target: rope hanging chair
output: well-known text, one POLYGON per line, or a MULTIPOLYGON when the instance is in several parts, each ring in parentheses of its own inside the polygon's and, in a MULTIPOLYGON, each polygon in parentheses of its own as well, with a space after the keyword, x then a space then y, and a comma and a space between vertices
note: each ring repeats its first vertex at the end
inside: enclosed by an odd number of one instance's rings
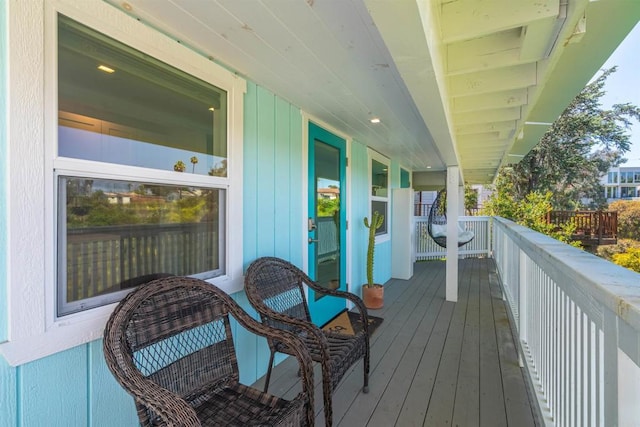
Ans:
MULTIPOLYGON (((447 229, 446 204, 446 190, 440 190, 434 202, 431 207, 428 218, 428 233, 435 243, 444 248, 446 248, 447 237, 446 233, 447 229)), ((462 246, 470 242, 474 237, 474 233, 471 231, 463 229, 458 223, 458 234, 457 238, 458 242, 458 247, 462 246)))

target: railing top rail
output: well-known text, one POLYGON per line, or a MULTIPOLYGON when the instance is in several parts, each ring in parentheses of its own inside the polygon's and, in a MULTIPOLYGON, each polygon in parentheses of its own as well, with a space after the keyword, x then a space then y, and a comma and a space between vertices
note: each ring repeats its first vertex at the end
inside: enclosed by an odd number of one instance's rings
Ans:
POLYGON ((553 278, 562 275, 572 278, 575 284, 585 293, 614 312, 636 330, 640 330, 640 274, 624 268, 591 254, 503 218, 495 217, 494 224, 502 229, 506 234, 553 278))

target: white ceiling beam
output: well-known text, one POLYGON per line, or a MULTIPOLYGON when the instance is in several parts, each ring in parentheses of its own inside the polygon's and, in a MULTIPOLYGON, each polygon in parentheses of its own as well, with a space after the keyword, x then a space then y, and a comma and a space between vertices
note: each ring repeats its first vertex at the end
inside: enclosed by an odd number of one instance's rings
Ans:
POLYGON ((444 2, 441 7, 442 17, 442 35, 445 43, 475 38, 491 33, 513 28, 540 19, 557 16, 559 12, 559 0, 539 0, 535 1, 517 0, 493 0, 489 1, 477 0, 459 0, 444 2))
POLYGON ((500 122, 520 119, 521 115, 521 111, 520 107, 513 107, 511 108, 507 108, 487 110, 476 112, 471 112, 459 113, 454 115, 454 120, 457 125, 462 125, 483 123, 490 122, 500 122))
POLYGON ((515 128, 518 123, 514 120, 509 120, 511 121, 500 122, 482 123, 466 125, 456 125, 456 134, 461 135, 481 133, 496 131, 502 133, 508 132, 515 128))
POLYGON ((528 90, 525 88, 506 91, 459 97, 454 98, 452 104, 453 111, 457 113, 491 109, 504 108, 519 106, 526 104, 528 100, 528 90))
POLYGON ((533 86, 537 83, 536 68, 536 63, 523 64, 501 69, 477 72, 461 75, 449 76, 450 95, 454 97, 502 91, 533 86))
POLYGON ((521 32, 521 28, 517 28, 478 38, 450 44, 447 47, 447 71, 449 75, 498 68, 516 64, 521 62, 520 48, 522 43, 521 32))

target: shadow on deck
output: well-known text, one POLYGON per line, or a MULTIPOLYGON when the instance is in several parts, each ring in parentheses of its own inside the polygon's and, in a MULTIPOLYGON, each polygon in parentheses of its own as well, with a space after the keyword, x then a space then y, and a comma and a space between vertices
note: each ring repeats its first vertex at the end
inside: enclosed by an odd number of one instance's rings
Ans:
MULTIPOLYGON (((521 369, 518 364, 514 343, 493 260, 472 258, 460 261, 459 301, 455 303, 445 301, 445 263, 441 261, 418 262, 411 280, 391 280, 385 286, 385 305, 383 309, 369 311, 373 315, 384 318, 382 325, 375 331, 371 341, 371 356, 370 393, 362 394, 362 362, 355 365, 338 386, 333 397, 334 426, 532 426, 536 424, 521 369)), ((299 390, 296 361, 287 359, 275 368, 269 392, 290 398, 299 390)), ((319 369, 316 369, 316 426, 324 425, 319 369)), ((255 384, 262 386, 262 379, 255 384)))

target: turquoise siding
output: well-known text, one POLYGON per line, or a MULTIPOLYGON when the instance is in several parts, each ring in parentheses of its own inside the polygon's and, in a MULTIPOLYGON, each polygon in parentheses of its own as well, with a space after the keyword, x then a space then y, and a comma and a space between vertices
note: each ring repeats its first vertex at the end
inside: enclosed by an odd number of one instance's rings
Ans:
MULTIPOLYGON (((366 256, 368 231, 363 222, 364 217, 369 215, 369 196, 370 192, 368 175, 369 159, 366 145, 355 141, 352 144, 350 158, 352 185, 350 202, 352 209, 352 225, 350 224, 353 239, 352 244, 352 270, 350 291, 361 296, 361 287, 366 281, 366 256)), ((374 259, 374 280, 378 283, 384 283, 391 278, 391 245, 390 240, 376 244, 374 259)), ((397 188, 399 179, 399 168, 392 162, 391 167, 391 188, 397 188), (397 178, 394 181, 394 174, 397 178)))
MULTIPOLYGON (((6 270, 7 272, 6 264, 7 242, 6 238, 8 229, 6 220, 7 216, 0 214, 0 273, 0 315, 0 342, 6 341, 7 337, 7 315, 6 270)), ((7 171, 7 167, 6 160, 8 156, 7 145, 6 120, 7 122, 6 96, 0 96, 0 213, 7 212, 7 179, 6 175, 7 171)), ((0 4, 0 93, 6 94, 7 92, 7 37, 7 5, 3 0, 0 4)))
MULTIPOLYGON (((244 192, 244 260, 245 266, 258 256, 274 255, 289 259, 298 265, 302 263, 301 245, 302 241, 302 118, 299 110, 264 89, 249 82, 245 99, 244 192)), ((138 424, 133 401, 116 382, 104 363, 101 341, 95 341, 15 368, 7 365, 5 360, 0 357, 0 427, 21 426, 134 426, 138 424)), ((269 354, 265 339, 256 337, 234 324, 234 336, 239 350, 238 354, 242 381, 250 384, 266 372, 269 354)), ((242 291, 232 296, 246 310, 255 316, 242 291)), ((0 134, 0 154, 6 152, 5 134, 0 134)), ((4 179, 2 184, 2 212, 6 212, 4 179)), ((5 215, 0 216, 0 230, 6 230, 5 215)), ((1 252, 0 263, 6 263, 5 251, 1 252)), ((0 285, 5 289, 5 278, 1 277, 0 285)), ((0 71, 4 71, 6 61, 2 61, 0 71)), ((6 325, 6 319, 3 315, 2 325, 6 325)), ((0 239, 6 234, 1 232, 0 239)))
MULTIPOLYGON (((304 220, 302 213, 306 202, 302 197, 306 177, 302 176, 303 129, 300 110, 263 88, 248 81, 244 110, 244 146, 243 231, 244 267, 259 256, 274 255, 288 259, 298 265, 302 265, 303 230, 304 220)), ((137 422, 133 401, 116 382, 107 368, 102 355, 102 342, 98 340, 18 367, 10 367, 0 356, 0 427, 23 426, 135 426, 137 422)), ((351 203, 352 259, 352 289, 358 295, 365 280, 366 231, 361 219, 368 214, 369 204, 368 159, 366 145, 354 141, 351 152, 351 203)), ((234 325, 243 383, 251 383, 267 371, 268 349, 265 341, 234 325)), ((6 178, 7 137, 5 132, 7 109, 4 98, 0 97, 0 230, 0 272, 6 272, 7 219, 6 178)), ((0 1, 0 58, 0 90, 5 93, 7 68, 6 54, 6 2, 0 1)), ((384 282, 390 278, 390 242, 377 245, 375 271, 376 281, 384 282)), ((6 276, 0 275, 0 340, 7 339, 6 294, 6 276)), ((242 291, 232 296, 246 310, 255 316, 242 291)))

